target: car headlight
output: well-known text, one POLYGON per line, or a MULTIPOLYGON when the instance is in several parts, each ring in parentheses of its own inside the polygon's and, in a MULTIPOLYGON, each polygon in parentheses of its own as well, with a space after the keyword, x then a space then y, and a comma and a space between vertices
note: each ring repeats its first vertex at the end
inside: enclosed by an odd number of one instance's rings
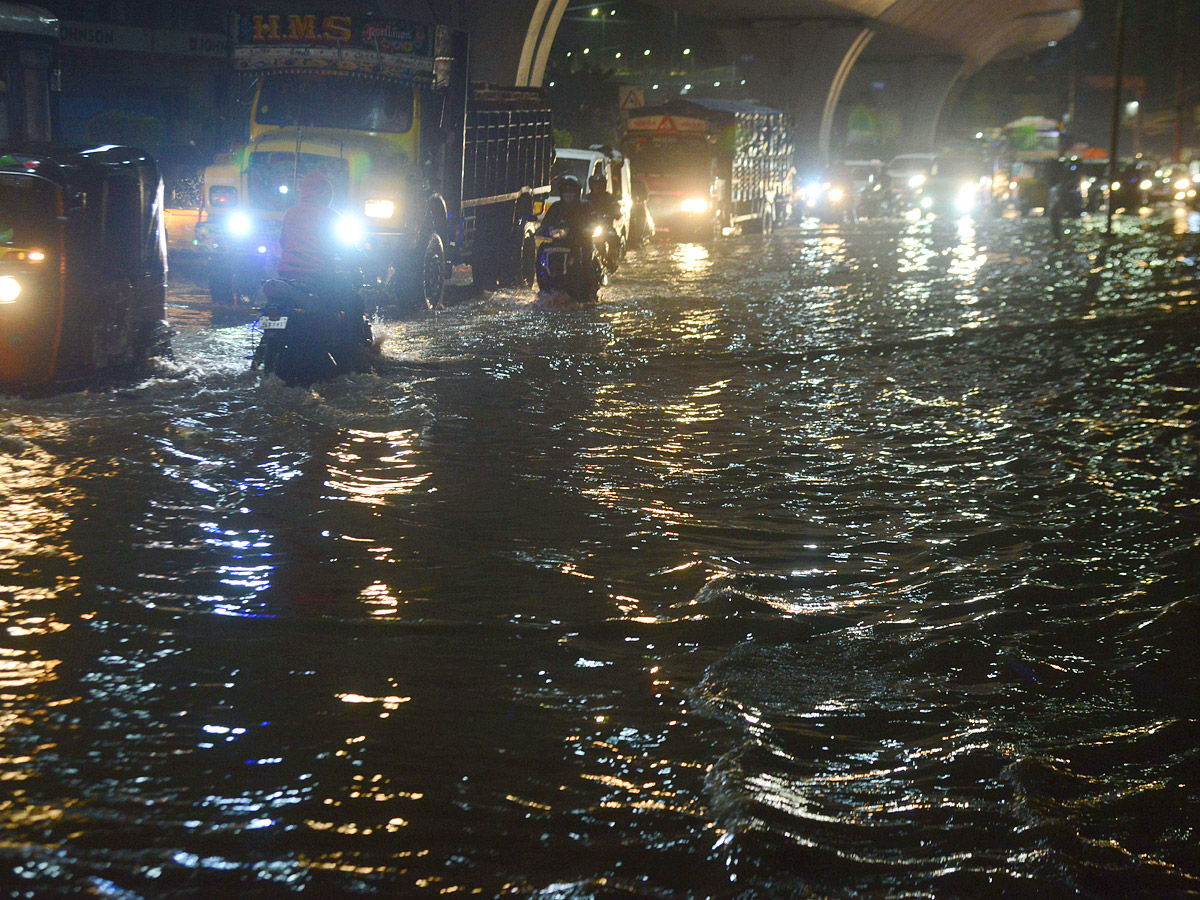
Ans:
POLYGON ((383 199, 367 199, 364 204, 364 215, 369 218, 382 219, 390 219, 394 217, 396 208, 396 204, 391 200, 383 199))
POLYGON ((343 216, 338 219, 335 228, 336 236, 343 244, 354 246, 360 243, 365 236, 365 227, 361 221, 351 216, 343 216))
POLYGON ((1191 187, 1191 183, 1189 179, 1185 178, 1182 178, 1175 182, 1175 186, 1176 190, 1186 190, 1191 187))
POLYGON ((828 198, 831 203, 840 203, 845 197, 845 191, 839 187, 831 187, 828 193, 828 198))
POLYGON ((1153 186, 1153 182, 1148 179, 1144 179, 1139 184, 1139 189, 1146 191, 1150 190, 1153 186))
POLYGON ((18 298, 21 292, 21 287, 17 279, 11 276, 0 276, 0 304, 9 304, 15 302, 18 298))
POLYGON ((1121 189, 1121 182, 1115 180, 1110 186, 1111 190, 1117 191, 1121 189))
POLYGON ((709 200, 699 197, 685 199, 681 205, 681 210, 686 213, 704 213, 709 207, 709 200))
POLYGON ((243 237, 249 235, 253 229, 253 222, 249 215, 240 211, 235 211, 229 215, 226 221, 226 231, 230 234, 237 237, 243 237))
POLYGON ((926 182, 926 177, 921 174, 914 174, 909 178, 907 183, 910 188, 916 189, 922 186, 926 182))
POLYGON ((1086 179, 1081 179, 1080 183, 1079 188, 1081 192, 1086 192, 1091 184, 1090 180, 1085 178, 1086 179))

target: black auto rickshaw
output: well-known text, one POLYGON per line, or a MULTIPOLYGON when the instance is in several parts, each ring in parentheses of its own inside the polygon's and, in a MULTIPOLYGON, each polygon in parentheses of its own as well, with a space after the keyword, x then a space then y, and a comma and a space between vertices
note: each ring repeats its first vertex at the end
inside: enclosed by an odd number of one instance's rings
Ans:
POLYGON ((24 5, 0 4, 0 81, 24 87, 0 107, 0 303, 0 390, 53 389, 74 386, 100 376, 132 368, 169 349, 165 319, 166 255, 161 177, 152 158, 129 147, 65 148, 52 143, 54 108, 52 90, 58 23, 49 13, 24 5))

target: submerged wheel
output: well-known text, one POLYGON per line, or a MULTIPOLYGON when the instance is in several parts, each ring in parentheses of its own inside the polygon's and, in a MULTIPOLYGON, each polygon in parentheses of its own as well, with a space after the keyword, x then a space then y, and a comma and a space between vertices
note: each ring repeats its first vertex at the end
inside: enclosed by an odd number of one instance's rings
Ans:
POLYGON ((445 249, 441 236, 435 231, 428 235, 419 255, 404 266, 401 272, 394 272, 390 280, 395 286, 394 293, 401 304, 410 308, 435 310, 443 308, 446 278, 445 265, 445 249))

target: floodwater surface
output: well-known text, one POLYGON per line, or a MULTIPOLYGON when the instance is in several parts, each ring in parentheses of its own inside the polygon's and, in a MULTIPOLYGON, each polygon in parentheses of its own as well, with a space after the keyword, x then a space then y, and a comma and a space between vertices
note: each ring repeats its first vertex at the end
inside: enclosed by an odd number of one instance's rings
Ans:
POLYGON ((302 390, 247 373, 245 327, 211 325, 200 292, 180 280, 173 293, 175 359, 138 384, 42 399, 0 398, 0 885, 17 897, 197 898, 314 896, 591 898, 1170 898, 1200 895, 1200 524, 1197 238, 1168 218, 1123 218, 1108 252, 1092 222, 1052 245, 1041 221, 874 222, 635 250, 595 306, 540 303, 532 291, 501 292, 431 314, 381 319, 385 369, 302 390))

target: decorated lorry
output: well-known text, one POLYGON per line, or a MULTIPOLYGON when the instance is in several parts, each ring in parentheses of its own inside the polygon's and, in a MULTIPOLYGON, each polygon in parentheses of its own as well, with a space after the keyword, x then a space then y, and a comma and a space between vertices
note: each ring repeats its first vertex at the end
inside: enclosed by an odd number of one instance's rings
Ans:
POLYGON ((658 107, 639 108, 626 122, 620 148, 648 188, 648 208, 659 231, 690 238, 721 234, 728 226, 750 231, 768 230, 788 216, 793 168, 793 148, 785 114, 752 101, 681 98, 658 107))
POLYGON ((531 281, 534 267, 534 207, 547 197, 554 151, 550 114, 540 91, 471 82, 467 34, 444 27, 353 14, 260 14, 234 16, 233 65, 251 102, 245 144, 206 169, 202 221, 196 226, 197 243, 209 253, 209 286, 216 304, 242 303, 273 270, 282 216, 298 200, 300 183, 310 171, 321 171, 334 186, 334 207, 342 212, 367 274, 395 304, 439 307, 452 266, 470 263, 476 283, 531 281))

